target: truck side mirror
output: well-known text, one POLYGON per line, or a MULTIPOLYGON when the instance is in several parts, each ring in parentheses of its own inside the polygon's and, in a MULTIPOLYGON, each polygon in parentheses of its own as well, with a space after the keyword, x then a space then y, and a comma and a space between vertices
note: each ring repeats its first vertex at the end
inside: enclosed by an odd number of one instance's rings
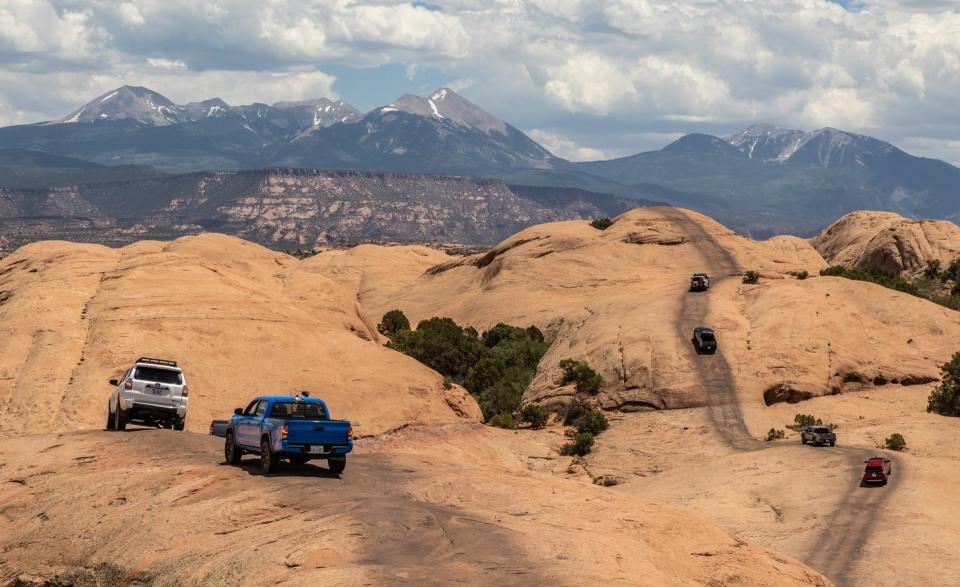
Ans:
POLYGON ((109 385, 113 386, 117 386, 119 383, 120 382, 116 379, 110 379, 109 381, 109 385))
POLYGON ((236 415, 242 415, 243 413, 243 409, 241 408, 235 408, 234 413, 236 415))

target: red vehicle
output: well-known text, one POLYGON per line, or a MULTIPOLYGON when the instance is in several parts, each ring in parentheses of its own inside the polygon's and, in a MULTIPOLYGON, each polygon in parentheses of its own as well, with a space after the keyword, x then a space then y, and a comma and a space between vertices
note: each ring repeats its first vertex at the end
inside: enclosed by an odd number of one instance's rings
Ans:
POLYGON ((891 460, 883 457, 872 457, 865 461, 866 465, 861 484, 866 484, 879 483, 883 485, 887 484, 888 479, 891 474, 891 460))

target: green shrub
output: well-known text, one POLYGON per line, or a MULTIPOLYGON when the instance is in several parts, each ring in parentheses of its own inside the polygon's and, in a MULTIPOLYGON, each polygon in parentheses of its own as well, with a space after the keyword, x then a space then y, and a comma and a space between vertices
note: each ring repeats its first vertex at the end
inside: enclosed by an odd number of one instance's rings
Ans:
POLYGON ((486 420, 490 421, 505 414, 513 415, 519 408, 523 392, 529 384, 542 357, 549 347, 541 331, 535 327, 521 328, 501 323, 480 335, 472 328, 463 328, 449 318, 434 317, 420 322, 415 330, 400 329, 393 334, 388 347, 411 356, 444 376, 444 387, 448 389, 456 383, 461 384, 477 398, 486 420))
POLYGON ((871 282, 892 289, 913 295, 922 297, 920 287, 915 283, 902 278, 891 271, 877 268, 847 268, 839 265, 835 265, 820 271, 822 276, 837 276, 853 280, 871 282))
POLYGON ((573 441, 562 446, 560 450, 561 455, 569 456, 573 455, 580 456, 584 456, 590 452, 594 443, 594 438, 592 434, 587 432, 588 433, 580 433, 576 435, 573 441))
POLYGON ((814 418, 814 416, 805 414, 796 414, 794 420, 795 423, 801 427, 811 426, 816 425, 823 425, 821 418, 814 418))
POLYGON ((947 269, 940 274, 940 278, 942 282, 953 281, 960 281, 960 257, 952 260, 947 269))
POLYGON ((605 230, 611 226, 612 226, 613 222, 610 218, 600 218, 592 221, 591 226, 597 229, 601 230, 605 230))
POLYGON ((598 393, 603 382, 603 378, 584 362, 571 359, 562 359, 559 364, 564 373, 561 381, 561 385, 566 385, 570 383, 576 383, 577 392, 594 395, 598 393))
POLYGON ((574 402, 558 411, 558 412, 564 425, 570 425, 575 424, 582 415, 590 410, 589 406, 582 402, 574 401, 574 402))
POLYGON ((928 398, 927 412, 934 413, 946 416, 960 417, 960 352, 957 352, 948 362, 941 366, 941 383, 932 390, 928 398))
POLYGON ((434 317, 420 322, 415 331, 398 331, 390 342, 388 346, 409 355, 443 375, 451 377, 455 382, 463 382, 468 371, 480 358, 483 346, 475 330, 462 328, 451 319, 434 317))
POLYGON ((521 416, 522 420, 530 424, 532 429, 542 429, 548 421, 549 415, 548 411, 543 406, 535 404, 528 404, 522 408, 521 416))
POLYGON ((519 383, 513 381, 501 380, 486 388, 479 395, 478 402, 485 418, 490 419, 496 414, 512 413, 518 410, 524 389, 519 383))
POLYGON ((809 273, 805 270, 801 271, 796 274, 796 278, 799 280, 804 280, 808 278, 809 277, 809 273))
POLYGON ((905 449, 907 445, 903 436, 898 433, 894 433, 889 437, 885 439, 885 444, 886 448, 892 450, 897 451, 901 451, 905 449))
POLYGON ((514 430, 518 428, 518 424, 512 414, 504 412, 496 415, 489 419, 488 423, 492 426, 507 429, 514 430))
POLYGON ((608 429, 608 421, 604 414, 598 410, 591 410, 582 414, 576 421, 576 425, 578 433, 589 433, 595 436, 608 429))
POLYGON ((940 277, 942 269, 941 265, 941 261, 938 259, 928 261, 924 270, 923 275, 926 279, 935 279, 940 277))
POLYGON ((760 276, 759 272, 755 271, 746 271, 742 280, 743 284, 755 284, 759 282, 760 276))
POLYGON ((392 337, 398 332, 402 330, 410 330, 410 322, 401 310, 391 310, 384 315, 381 321, 377 326, 378 332, 388 337, 392 337))
POLYGON ((771 428, 768 432, 766 438, 767 441, 772 441, 785 438, 785 431, 781 429, 777 429, 771 428))

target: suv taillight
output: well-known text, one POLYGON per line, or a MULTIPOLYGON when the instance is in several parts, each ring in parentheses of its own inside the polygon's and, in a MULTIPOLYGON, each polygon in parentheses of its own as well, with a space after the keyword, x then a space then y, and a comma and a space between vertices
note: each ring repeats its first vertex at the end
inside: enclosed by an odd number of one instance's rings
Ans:
POLYGON ((133 385, 132 380, 127 380, 124 384, 124 389, 127 390, 131 390, 133 389, 133 385))
POLYGON ((186 397, 188 396, 189 388, 188 386, 184 385, 181 392, 182 397, 186 397))
POLYGON ((353 439, 353 430, 352 426, 353 425, 349 426, 347 434, 349 439, 353 439))
POLYGON ((284 440, 288 438, 288 427, 287 425, 283 425, 281 429, 281 439, 285 439, 284 440))

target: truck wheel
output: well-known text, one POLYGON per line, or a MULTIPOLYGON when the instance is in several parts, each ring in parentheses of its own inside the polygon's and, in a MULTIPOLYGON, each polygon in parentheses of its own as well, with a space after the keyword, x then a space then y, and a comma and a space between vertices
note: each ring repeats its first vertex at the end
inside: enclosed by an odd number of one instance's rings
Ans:
POLYGON ((174 422, 172 428, 177 431, 183 431, 185 426, 185 417, 183 418, 177 418, 174 422))
POLYGON ((107 430, 115 430, 115 421, 113 412, 110 411, 109 402, 108 404, 108 415, 105 428, 107 430))
POLYGON ((273 472, 277 469, 278 463, 278 457, 272 453, 269 440, 264 437, 261 441, 260 461, 261 467, 261 472, 264 474, 268 474, 273 472))
POLYGON ((828 444, 830 444, 830 447, 834 447, 835 445, 835 441, 832 441, 828 444))
POLYGON ((127 423, 127 413, 122 409, 118 403, 117 409, 115 413, 115 429, 118 431, 125 431, 127 423))
POLYGON ((806 445, 806 441, 802 434, 801 436, 801 441, 802 445, 806 445))
POLYGON ((328 459, 328 466, 330 471, 335 474, 341 474, 345 469, 346 463, 346 459, 345 457, 341 459, 328 459))
POLYGON ((228 432, 226 435, 224 452, 225 458, 225 462, 230 465, 239 465, 242 455, 240 449, 236 446, 232 432, 228 432))

